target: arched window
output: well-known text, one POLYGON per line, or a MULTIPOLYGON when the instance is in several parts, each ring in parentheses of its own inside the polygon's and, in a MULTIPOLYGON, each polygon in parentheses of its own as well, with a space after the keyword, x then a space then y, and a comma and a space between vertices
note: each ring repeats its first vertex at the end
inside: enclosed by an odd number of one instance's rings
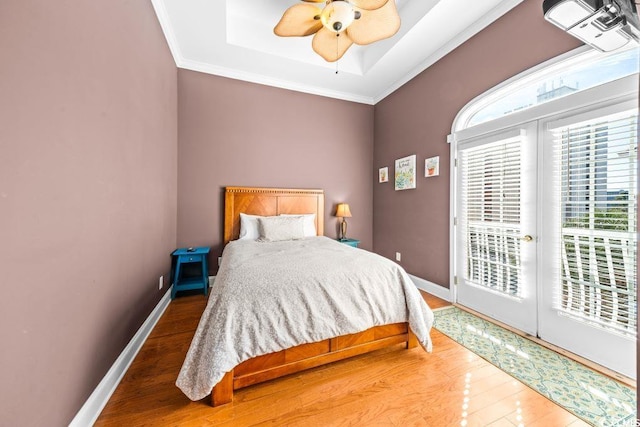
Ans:
POLYGON ((639 69, 639 49, 635 48, 606 54, 590 49, 580 48, 577 53, 573 51, 531 69, 501 84, 470 102, 457 116, 453 128, 454 132, 542 104, 552 100, 594 87, 637 73, 639 69))

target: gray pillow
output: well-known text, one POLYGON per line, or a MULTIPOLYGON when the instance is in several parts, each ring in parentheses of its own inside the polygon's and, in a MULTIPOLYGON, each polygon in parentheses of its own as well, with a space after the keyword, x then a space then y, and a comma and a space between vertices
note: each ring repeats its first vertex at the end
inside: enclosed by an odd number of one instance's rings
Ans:
POLYGON ((304 218, 299 216, 293 217, 282 217, 261 217, 257 218, 259 227, 260 237, 257 241, 266 242, 271 242, 301 239, 305 237, 304 230, 304 218))

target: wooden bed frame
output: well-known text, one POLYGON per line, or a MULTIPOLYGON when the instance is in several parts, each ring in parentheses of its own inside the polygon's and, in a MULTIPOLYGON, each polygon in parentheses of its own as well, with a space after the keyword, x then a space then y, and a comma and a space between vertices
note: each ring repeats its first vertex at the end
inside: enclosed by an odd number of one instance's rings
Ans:
MULTIPOLYGON (((220 382, 214 386, 211 395, 211 404, 217 406, 232 402, 234 390, 344 359, 401 343, 405 343, 407 349, 417 346, 417 339, 410 329, 407 323, 396 323, 372 328, 359 333, 341 336, 314 343, 304 344, 277 352, 252 358, 240 364, 226 374, 220 382)), ((226 187, 224 238, 225 243, 238 238, 240 225, 239 213, 265 216, 283 214, 316 214, 316 227, 318 235, 323 235, 324 219, 324 192, 319 190, 262 188, 250 187, 226 187)))

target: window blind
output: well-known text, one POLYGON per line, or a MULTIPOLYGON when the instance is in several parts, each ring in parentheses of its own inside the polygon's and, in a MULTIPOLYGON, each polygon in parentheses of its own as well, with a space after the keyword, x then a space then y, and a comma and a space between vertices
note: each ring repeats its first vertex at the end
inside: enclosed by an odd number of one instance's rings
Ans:
POLYGON ((573 124, 565 125, 552 129, 557 177, 560 212, 557 216, 561 222, 560 255, 561 283, 555 294, 554 307, 561 312, 629 336, 636 336, 637 310, 637 268, 636 261, 637 239, 636 229, 637 207, 637 111, 628 111, 573 124))
POLYGON ((466 247, 466 279, 469 283, 513 296, 520 296, 520 279, 521 271, 520 248, 520 196, 521 174, 521 138, 517 137, 506 140, 493 142, 466 149, 460 151, 461 183, 461 220, 465 229, 466 247))

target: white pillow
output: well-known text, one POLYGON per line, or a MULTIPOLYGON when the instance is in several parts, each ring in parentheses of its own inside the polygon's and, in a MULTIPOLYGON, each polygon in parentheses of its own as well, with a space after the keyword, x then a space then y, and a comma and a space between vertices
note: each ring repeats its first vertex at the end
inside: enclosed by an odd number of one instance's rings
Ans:
POLYGON ((316 214, 280 214, 280 216, 287 217, 302 217, 304 221, 304 237, 312 237, 317 236, 317 232, 316 228, 315 221, 316 214))
POLYGON ((240 213, 240 229, 239 240, 256 240, 260 237, 258 221, 258 218, 262 218, 262 216, 252 215, 240 213))
POLYGON ((292 217, 259 217, 257 220, 259 225, 260 237, 258 241, 267 242, 272 242, 301 239, 305 237, 304 232, 304 221, 303 217, 297 216, 292 217))

